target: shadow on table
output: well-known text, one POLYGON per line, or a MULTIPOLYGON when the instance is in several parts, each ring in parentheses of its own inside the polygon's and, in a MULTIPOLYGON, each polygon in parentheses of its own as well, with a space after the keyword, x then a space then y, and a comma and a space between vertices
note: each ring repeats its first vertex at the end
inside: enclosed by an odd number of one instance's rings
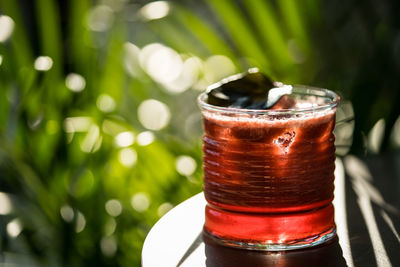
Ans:
POLYGON ((322 266, 326 267, 331 266, 347 266, 345 260, 342 255, 342 251, 337 237, 322 245, 313 248, 290 251, 274 252, 268 252, 244 250, 226 247, 218 244, 207 236, 203 234, 203 240, 205 244, 206 264, 207 267, 226 266, 292 266, 300 267, 303 266, 322 266))

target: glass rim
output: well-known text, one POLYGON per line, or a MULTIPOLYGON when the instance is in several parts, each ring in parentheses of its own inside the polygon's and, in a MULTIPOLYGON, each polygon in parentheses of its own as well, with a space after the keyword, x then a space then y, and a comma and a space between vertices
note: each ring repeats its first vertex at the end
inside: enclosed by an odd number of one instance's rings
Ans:
POLYGON ((277 114, 293 114, 313 112, 322 111, 335 108, 339 105, 340 100, 340 96, 336 93, 328 89, 315 87, 311 86, 301 85, 287 85, 277 86, 277 88, 284 86, 290 86, 293 90, 291 94, 300 94, 319 97, 324 97, 330 99, 330 103, 318 106, 292 109, 281 109, 277 110, 265 109, 256 109, 238 108, 218 106, 207 103, 208 94, 210 90, 220 87, 224 82, 220 81, 207 87, 206 91, 200 94, 197 98, 197 102, 202 111, 204 110, 211 111, 227 113, 242 114, 272 115, 277 114))

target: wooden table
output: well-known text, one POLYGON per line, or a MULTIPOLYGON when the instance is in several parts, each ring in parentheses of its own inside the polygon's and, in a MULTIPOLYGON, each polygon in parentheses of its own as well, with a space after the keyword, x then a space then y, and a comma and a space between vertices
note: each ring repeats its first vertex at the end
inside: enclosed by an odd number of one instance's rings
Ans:
POLYGON ((349 156, 336 160, 335 183, 335 197, 334 204, 338 238, 322 245, 313 248, 281 252, 264 252, 243 250, 221 246, 201 234, 204 221, 204 209, 206 202, 202 192, 185 201, 173 209, 158 221, 151 230, 145 241, 142 252, 142 267, 161 266, 165 267, 174 266, 322 266, 377 266, 381 267, 394 266, 400 266, 400 154, 389 155, 362 160, 354 156, 349 156))

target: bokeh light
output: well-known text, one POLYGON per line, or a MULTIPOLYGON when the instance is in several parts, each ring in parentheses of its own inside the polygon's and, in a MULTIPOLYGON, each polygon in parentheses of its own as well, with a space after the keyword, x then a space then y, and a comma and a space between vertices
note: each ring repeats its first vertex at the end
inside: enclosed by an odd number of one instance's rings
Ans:
POLYGON ((100 131, 99 127, 95 124, 92 124, 89 128, 88 132, 83 140, 80 145, 82 151, 86 153, 96 152, 99 148, 101 144, 102 140, 101 136, 100 135, 100 131))
POLYGON ((160 130, 168 125, 171 115, 168 106, 161 102, 157 100, 153 99, 144 100, 140 105, 138 109, 138 118, 142 125, 146 128, 150 130, 160 130))
POLYGON ((157 210, 157 213, 159 217, 161 217, 167 213, 167 212, 173 208, 173 205, 171 203, 167 202, 166 202, 162 204, 161 204, 157 210))
POLYGON ((67 222, 72 222, 74 218, 74 212, 71 206, 67 205, 65 205, 60 208, 60 214, 63 220, 67 222))
POLYGON ((71 73, 67 75, 66 80, 66 87, 72 91, 75 92, 80 92, 85 89, 86 83, 86 82, 83 76, 80 75, 75 73, 71 73))
POLYGON ((14 29, 15 24, 12 18, 6 15, 0 15, 0 43, 4 42, 9 39, 14 29))
POLYGON ((111 216, 115 217, 120 215, 122 211, 122 205, 120 201, 115 199, 111 199, 106 202, 105 207, 106 212, 111 216))
POLYGON ((221 55, 215 55, 208 58, 207 59, 204 64, 204 74, 205 78, 208 83, 213 83, 233 74, 237 71, 233 63, 228 57, 221 55))
POLYGON ((198 80, 199 75, 202 70, 202 62, 199 58, 195 57, 190 57, 184 61, 182 69, 178 77, 174 80, 170 82, 164 84, 164 88, 169 92, 173 94, 181 93, 192 87, 198 80))
POLYGON ((7 193, 0 192, 0 215, 6 215, 12 212, 12 203, 10 198, 7 193))
POLYGON ((17 219, 14 219, 8 223, 6 228, 7 230, 8 235, 13 238, 17 237, 21 232, 23 228, 23 227, 22 223, 20 219, 16 218, 17 219))
POLYGON ((64 120, 64 129, 67 133, 80 132, 87 132, 92 124, 92 119, 89 117, 82 116, 80 117, 69 117, 64 120))
POLYGON ((146 193, 139 192, 132 196, 131 201, 131 205, 133 209, 139 212, 142 212, 148 209, 150 205, 150 200, 146 193))
POLYGON ((83 216, 82 212, 78 211, 77 214, 75 229, 75 232, 78 233, 82 232, 85 228, 86 224, 86 219, 84 215, 83 216))
POLYGON ((142 70, 139 61, 140 50, 137 46, 132 43, 128 42, 127 41, 124 45, 124 57, 123 59, 124 67, 128 74, 133 77, 138 77, 142 72, 142 70))
POLYGON ((192 157, 185 155, 181 155, 183 156, 179 156, 176 160, 176 169, 178 173, 184 176, 188 176, 192 175, 195 171, 197 166, 196 162, 192 157))
POLYGON ((100 110, 105 113, 109 113, 115 110, 116 106, 116 102, 115 101, 110 95, 106 94, 101 94, 97 99, 96 104, 99 109, 100 110))
POLYGON ((35 60, 34 64, 34 68, 39 71, 46 71, 50 70, 53 65, 53 59, 47 56, 40 56, 35 60))
POLYGON ((140 10, 141 15, 147 20, 153 20, 162 18, 168 15, 170 8, 169 3, 165 1, 156 1, 149 3, 142 7, 140 10))
POLYGON ((391 135, 391 141, 395 147, 400 147, 400 115, 395 122, 391 135))
POLYGON ((103 32, 109 29, 111 26, 114 20, 114 13, 112 9, 109 6, 105 5, 99 5, 97 6, 96 6, 90 10, 87 16, 87 24, 90 30, 97 32, 103 32))
POLYGON ((156 81, 160 83, 166 83, 171 82, 178 78, 181 72, 183 67, 183 63, 181 58, 179 54, 174 50, 161 44, 157 43, 153 43, 144 47, 141 51, 139 57, 139 61, 143 69, 156 81))
POLYGON ((119 147, 126 147, 130 146, 134 143, 135 139, 135 137, 133 133, 129 131, 119 133, 116 137, 115 135, 115 144, 119 147))
POLYGON ((141 146, 146 146, 150 144, 154 141, 155 137, 153 133, 150 131, 146 131, 139 133, 137 136, 137 144, 141 146))
POLYGON ((135 150, 131 148, 124 148, 119 151, 118 158, 121 164, 126 167, 131 167, 136 164, 137 158, 137 154, 135 150))
POLYGON ((385 120, 383 119, 379 119, 375 124, 371 130, 368 135, 368 150, 373 153, 377 153, 380 151, 381 143, 382 145, 385 129, 385 120))
POLYGON ((114 256, 116 252, 118 247, 117 242, 114 236, 106 236, 108 237, 103 237, 100 242, 100 247, 103 254, 108 257, 112 257, 114 256))

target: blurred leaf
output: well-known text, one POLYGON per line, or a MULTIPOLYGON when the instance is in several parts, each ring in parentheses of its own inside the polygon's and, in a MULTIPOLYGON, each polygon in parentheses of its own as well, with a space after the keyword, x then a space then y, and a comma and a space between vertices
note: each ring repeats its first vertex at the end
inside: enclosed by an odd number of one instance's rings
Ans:
POLYGON ((278 25, 278 20, 275 15, 276 11, 274 10, 272 5, 267 1, 250 0, 244 2, 245 5, 253 21, 256 28, 264 43, 264 46, 269 53, 270 57, 273 58, 274 63, 274 67, 282 66, 280 67, 284 69, 289 65, 292 65, 293 63, 288 51, 287 46, 283 32, 278 25))
POLYGON ((238 6, 236 6, 235 2, 231 0, 221 0, 219 1, 207 1, 207 2, 214 12, 217 18, 220 18, 222 24, 236 44, 238 49, 243 56, 252 58, 262 69, 268 73, 273 73, 271 67, 271 62, 267 60, 267 57, 263 50, 259 45, 254 33, 253 29, 243 15, 238 6))
POLYGON ((36 6, 36 13, 38 21, 39 32, 41 47, 41 54, 47 56, 51 57, 53 61, 53 66, 50 72, 54 72, 57 76, 61 74, 63 64, 61 31, 59 13, 60 12, 58 6, 54 0, 38 0, 36 6))
MULTIPOLYGON (((120 27, 111 33, 110 43, 109 43, 105 60, 104 68, 101 72, 101 76, 98 84, 99 88, 98 92, 107 94, 113 97, 116 102, 119 102, 123 92, 124 82, 124 78, 125 74, 122 63, 123 55, 123 41, 124 37, 122 33, 124 28, 120 27)), ((95 90, 91 90, 91 93, 96 92, 95 90)), ((92 95, 92 97, 97 97, 97 95, 92 95)))
POLYGON ((188 28, 189 32, 191 32, 198 38, 200 42, 208 47, 209 51, 213 54, 221 54, 227 56, 233 60, 237 59, 233 52, 231 48, 222 40, 217 32, 213 28, 213 26, 206 21, 199 17, 194 13, 181 6, 175 6, 174 10, 176 15, 177 20, 183 25, 188 28))
POLYGON ((68 34, 67 45, 66 47, 69 57, 66 59, 68 64, 72 66, 73 71, 85 75, 88 80, 92 83, 92 80, 87 78, 91 78, 95 69, 92 64, 94 64, 93 53, 93 49, 89 48, 92 43, 92 39, 89 32, 85 26, 87 12, 89 11, 90 7, 90 0, 71 0, 70 3, 68 13, 70 15, 68 18, 68 34))
MULTIPOLYGON (((3 12, 14 20, 15 24, 14 31, 11 38, 12 48, 11 54, 15 57, 15 63, 14 68, 17 73, 22 67, 32 67, 33 57, 31 44, 31 40, 29 40, 27 31, 25 27, 21 13, 19 9, 17 1, 9 0, 4 0, 0 2, 0 7, 3 12)), ((23 78, 21 75, 19 78, 23 78)), ((24 79, 18 79, 20 81, 24 79)))
POLYGON ((183 53, 189 51, 194 54, 198 56, 204 57, 208 54, 205 48, 202 43, 196 41, 192 36, 182 29, 181 25, 180 25, 173 21, 167 18, 160 20, 150 21, 149 24, 152 30, 162 37, 162 38, 167 44, 175 49, 179 52, 183 53))
POLYGON ((281 0, 277 2, 284 20, 288 28, 290 35, 295 38, 298 43, 305 53, 310 54, 312 51, 311 46, 308 39, 308 34, 306 31, 304 19, 305 19, 299 8, 299 4, 297 1, 287 0, 281 0))

